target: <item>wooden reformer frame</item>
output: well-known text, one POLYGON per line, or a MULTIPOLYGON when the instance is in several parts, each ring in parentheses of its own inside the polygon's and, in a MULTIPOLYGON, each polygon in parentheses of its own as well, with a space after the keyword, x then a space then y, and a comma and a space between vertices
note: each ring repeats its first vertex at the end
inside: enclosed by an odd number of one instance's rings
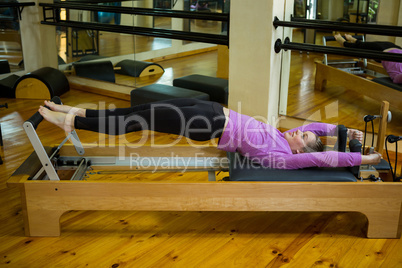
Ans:
POLYGON ((66 138, 72 138, 73 145, 68 144, 63 146, 65 140, 56 148, 44 148, 37 137, 35 130, 38 123, 31 124, 28 120, 24 125, 36 151, 17 170, 7 182, 9 187, 18 187, 21 193, 22 207, 26 236, 60 236, 60 218, 64 212, 75 210, 127 210, 150 211, 282 211, 359 212, 365 214, 368 220, 367 238, 400 238, 402 226, 402 184, 394 182, 240 182, 212 181, 216 170, 227 170, 226 154, 214 147, 166 146, 146 146, 131 148, 127 145, 108 147, 89 147, 81 144, 74 133, 66 138), (198 172, 209 171, 209 181, 201 182, 130 182, 120 180, 84 180, 85 173, 90 166, 94 171, 123 169, 128 171, 131 165, 131 170, 152 170, 156 167, 164 171, 185 169, 198 172), (173 156, 173 161, 163 162, 162 166, 149 164, 135 165, 139 159, 147 159, 148 163, 157 157, 164 157, 168 158, 173 156), (56 170, 74 170, 71 180, 60 179, 56 170), (175 158, 184 159, 184 165, 180 165, 175 158))

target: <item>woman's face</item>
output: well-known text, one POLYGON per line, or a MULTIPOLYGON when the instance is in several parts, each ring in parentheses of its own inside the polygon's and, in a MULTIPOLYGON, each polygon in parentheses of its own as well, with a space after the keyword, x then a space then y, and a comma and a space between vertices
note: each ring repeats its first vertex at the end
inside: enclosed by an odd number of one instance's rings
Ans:
POLYGON ((314 143, 316 140, 316 135, 310 131, 303 132, 299 130, 292 132, 286 132, 285 131, 284 136, 287 141, 288 142, 293 154, 300 153, 304 153, 303 149, 309 145, 314 143))

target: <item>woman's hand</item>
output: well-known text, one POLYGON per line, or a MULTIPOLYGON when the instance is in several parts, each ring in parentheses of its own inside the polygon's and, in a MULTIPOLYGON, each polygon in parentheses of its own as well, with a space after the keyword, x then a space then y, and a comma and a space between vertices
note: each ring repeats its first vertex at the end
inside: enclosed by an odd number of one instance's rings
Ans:
POLYGON ((360 142, 362 142, 363 138, 363 132, 360 131, 355 129, 348 129, 347 133, 349 140, 355 139, 359 141, 360 142))
POLYGON ((362 156, 362 160, 361 164, 363 164, 376 165, 380 163, 382 157, 380 153, 374 152, 374 153, 362 156))

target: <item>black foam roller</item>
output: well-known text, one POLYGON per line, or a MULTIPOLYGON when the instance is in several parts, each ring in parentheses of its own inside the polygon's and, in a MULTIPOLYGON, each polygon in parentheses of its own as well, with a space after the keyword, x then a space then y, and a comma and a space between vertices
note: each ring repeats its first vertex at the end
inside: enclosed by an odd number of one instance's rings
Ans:
POLYGON ((69 91, 69 83, 66 77, 63 72, 57 69, 50 67, 44 67, 29 73, 22 76, 17 80, 15 84, 14 89, 18 89, 18 84, 25 79, 29 78, 33 78, 38 80, 45 84, 49 91, 51 98, 55 96, 60 96, 68 91, 69 91))
POLYGON ((14 88, 16 81, 21 77, 14 74, 0 80, 0 97, 11 98, 15 98, 15 90, 14 88))
POLYGON ((158 64, 150 62, 139 61, 131 60, 126 59, 121 61, 114 66, 116 67, 120 67, 120 69, 114 71, 117 73, 134 77, 140 77, 141 73, 145 70, 144 69, 150 66, 154 66, 159 68, 163 71, 163 67, 158 64))
POLYGON ((110 82, 115 82, 114 68, 112 62, 110 61, 86 61, 82 62, 77 62, 73 64, 73 66, 75 70, 77 76, 98 80, 110 82))
POLYGON ((10 73, 10 69, 9 62, 6 60, 0 60, 0 74, 10 73))

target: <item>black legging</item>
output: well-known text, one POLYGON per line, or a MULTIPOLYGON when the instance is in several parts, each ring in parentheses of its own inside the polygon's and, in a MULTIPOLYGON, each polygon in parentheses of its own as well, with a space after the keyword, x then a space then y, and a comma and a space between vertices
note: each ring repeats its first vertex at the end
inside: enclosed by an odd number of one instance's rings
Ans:
POLYGON ((358 40, 354 43, 353 43, 346 41, 343 43, 344 47, 355 48, 368 50, 383 51, 390 48, 401 48, 401 47, 391 42, 381 41, 365 42, 358 40))
POLYGON ((216 102, 204 101, 196 99, 174 99, 163 101, 139 105, 127 108, 118 108, 110 110, 96 110, 86 109, 86 117, 75 116, 74 124, 75 128, 115 135, 144 130, 152 130, 164 133, 175 134, 184 136, 194 140, 203 141, 209 140, 220 137, 224 128, 225 118, 223 110, 223 106, 216 102))

